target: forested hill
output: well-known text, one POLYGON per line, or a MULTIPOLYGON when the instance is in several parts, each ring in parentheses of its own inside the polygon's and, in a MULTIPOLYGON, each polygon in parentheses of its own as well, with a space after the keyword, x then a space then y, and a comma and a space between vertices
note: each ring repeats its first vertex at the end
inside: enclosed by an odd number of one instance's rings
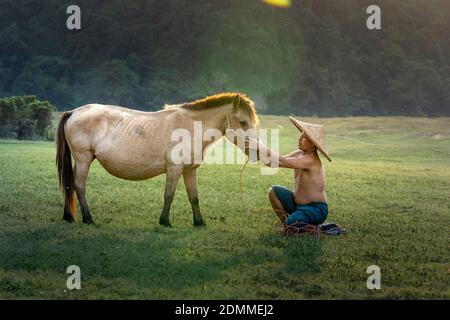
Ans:
POLYGON ((293 0, 289 10, 271 7, 258 0, 75 0, 0 0, 0 96, 31 94, 55 104, 60 111, 91 102, 118 104, 144 110, 160 109, 164 103, 179 103, 223 91, 241 91, 254 98, 261 113, 329 116, 340 115, 424 115, 433 116, 450 115, 450 0, 407 0, 403 1, 357 0, 293 0), (66 8, 75 3, 81 8, 82 30, 72 32, 66 28, 66 8), (367 7, 374 4, 382 9, 381 30, 367 30, 367 7))

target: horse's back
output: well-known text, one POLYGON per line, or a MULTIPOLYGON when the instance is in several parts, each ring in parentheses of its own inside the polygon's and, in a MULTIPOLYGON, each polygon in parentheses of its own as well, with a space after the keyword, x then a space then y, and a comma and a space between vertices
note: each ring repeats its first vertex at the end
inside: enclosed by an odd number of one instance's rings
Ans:
POLYGON ((169 149, 170 132, 176 116, 176 110, 164 110, 156 112, 144 112, 117 106, 94 104, 90 104, 75 109, 66 126, 66 131, 71 148, 76 152, 91 152, 108 172, 118 177, 133 180, 146 179, 165 172, 167 147, 169 149))
POLYGON ((73 110, 72 115, 69 119, 66 125, 66 134, 75 138, 75 136, 82 136, 84 141, 89 141, 91 145, 95 145, 100 140, 105 138, 105 135, 119 133, 123 136, 127 134, 131 136, 137 137, 145 135, 145 133, 151 133, 151 128, 157 124, 162 125, 161 121, 166 118, 170 118, 170 114, 169 110, 162 110, 165 112, 145 112, 118 106, 97 104, 88 104, 73 110))

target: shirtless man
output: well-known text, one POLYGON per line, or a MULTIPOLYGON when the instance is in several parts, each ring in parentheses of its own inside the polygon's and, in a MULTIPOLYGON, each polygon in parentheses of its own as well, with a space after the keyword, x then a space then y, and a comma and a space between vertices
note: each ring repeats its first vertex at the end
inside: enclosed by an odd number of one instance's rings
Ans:
POLYGON ((259 141, 254 140, 246 143, 249 148, 260 151, 260 154, 267 155, 260 160, 267 166, 272 166, 277 163, 279 167, 294 169, 294 173, 295 187, 293 191, 278 185, 272 186, 269 190, 269 197, 271 205, 281 222, 288 225, 301 222, 302 223, 317 225, 323 223, 327 217, 328 213, 328 208, 327 199, 325 193, 325 176, 323 167, 317 151, 321 152, 330 162, 331 160, 325 148, 324 142, 325 136, 323 126, 306 123, 290 117, 290 119, 302 134, 298 141, 298 146, 299 150, 294 151, 286 156, 281 156, 269 149, 259 141))

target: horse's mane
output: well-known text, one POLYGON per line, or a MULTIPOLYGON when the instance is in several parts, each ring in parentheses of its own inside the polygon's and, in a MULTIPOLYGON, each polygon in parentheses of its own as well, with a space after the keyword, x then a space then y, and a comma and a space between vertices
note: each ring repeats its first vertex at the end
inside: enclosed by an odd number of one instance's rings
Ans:
POLYGON ((221 106, 232 103, 234 98, 239 95, 240 99, 240 103, 239 107, 247 111, 255 125, 258 121, 258 119, 255 107, 253 101, 243 93, 228 92, 226 93, 221 93, 213 95, 191 102, 174 105, 165 105, 165 109, 172 108, 181 108, 191 110, 199 110, 207 108, 212 108, 221 106))

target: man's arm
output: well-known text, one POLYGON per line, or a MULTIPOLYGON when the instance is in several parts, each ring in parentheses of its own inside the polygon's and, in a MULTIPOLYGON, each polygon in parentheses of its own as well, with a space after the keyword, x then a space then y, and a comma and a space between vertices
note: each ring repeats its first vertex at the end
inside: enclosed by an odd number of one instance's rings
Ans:
POLYGON ((302 150, 294 150, 294 151, 288 154, 283 156, 284 157, 296 157, 304 153, 303 152, 302 150))
POLYGON ((262 161, 266 166, 273 167, 278 167, 296 169, 307 169, 311 166, 312 162, 311 157, 299 157, 291 156, 291 154, 287 156, 281 156, 277 153, 270 149, 259 141, 254 140, 252 141, 246 141, 246 147, 256 149, 259 153, 261 163, 262 161))
POLYGON ((310 168, 313 163, 311 159, 311 157, 284 157, 280 156, 279 159, 279 167, 295 169, 306 169, 310 168))

